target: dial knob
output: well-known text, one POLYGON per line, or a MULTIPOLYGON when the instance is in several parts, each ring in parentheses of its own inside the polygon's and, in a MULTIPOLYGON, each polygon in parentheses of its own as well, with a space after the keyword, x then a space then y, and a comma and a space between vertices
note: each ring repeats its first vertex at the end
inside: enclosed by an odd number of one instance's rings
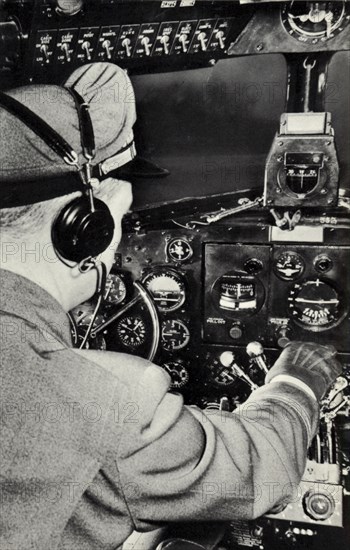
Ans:
POLYGON ((57 6, 57 12, 62 15, 71 16, 76 14, 80 12, 83 7, 84 3, 84 0, 56 0, 57 6))
POLYGON ((291 331, 289 327, 290 326, 283 325, 281 326, 280 326, 276 329, 276 333, 277 343, 280 348, 285 348, 290 341, 291 331))
POLYGON ((321 255, 316 258, 314 262, 314 266, 316 270, 320 273, 325 273, 331 270, 333 266, 333 263, 331 259, 326 255, 321 255))
POLYGON ((237 323, 233 324, 229 331, 229 334, 232 339, 239 339, 242 337, 243 333, 242 325, 240 323, 237 323))
POLYGON ((306 514, 310 516, 313 520, 325 520, 332 516, 335 510, 335 502, 333 496, 329 492, 323 491, 318 491, 311 489, 304 495, 303 500, 303 504, 306 514))

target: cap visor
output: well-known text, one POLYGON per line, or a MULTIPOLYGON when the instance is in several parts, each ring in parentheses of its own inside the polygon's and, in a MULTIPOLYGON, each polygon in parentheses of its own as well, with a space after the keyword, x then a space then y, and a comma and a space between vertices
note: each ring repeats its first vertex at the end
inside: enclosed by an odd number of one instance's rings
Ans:
POLYGON ((108 173, 108 177, 116 177, 121 179, 146 178, 160 178, 168 176, 171 173, 167 170, 150 161, 140 156, 136 156, 135 158, 126 164, 119 168, 108 173))

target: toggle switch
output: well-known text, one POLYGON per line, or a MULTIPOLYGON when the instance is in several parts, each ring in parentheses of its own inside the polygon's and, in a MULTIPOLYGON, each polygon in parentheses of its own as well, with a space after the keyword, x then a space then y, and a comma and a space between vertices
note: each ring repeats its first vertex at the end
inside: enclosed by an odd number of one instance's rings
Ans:
POLYGON ((160 41, 163 46, 164 51, 165 55, 168 55, 169 53, 169 36, 167 35, 165 35, 161 37, 160 41))
POLYGON ((42 44, 40 47, 40 51, 43 55, 46 63, 50 62, 49 61, 49 49, 47 45, 46 44, 42 44))
POLYGON ((130 38, 126 38, 122 41, 122 45, 125 50, 127 57, 131 57, 131 42, 130 38))
POLYGON ((188 46, 189 40, 188 42, 187 35, 185 34, 181 34, 179 38, 179 41, 181 45, 183 53, 186 53, 188 50, 188 46))
POLYGON ((111 41, 107 39, 105 40, 104 40, 102 44, 102 48, 105 50, 107 58, 110 59, 112 58, 111 49, 111 41))
POLYGON ((91 56, 90 49, 91 45, 89 41, 84 41, 81 46, 83 50, 85 53, 86 57, 88 61, 91 61, 91 56))
POLYGON ((224 38, 225 38, 224 32, 221 30, 216 33, 216 37, 219 43, 220 48, 223 49, 225 48, 224 38))
POLYGON ((202 51, 206 51, 207 47, 207 36, 205 32, 200 32, 197 38, 200 43, 200 46, 202 51))
POLYGON ((63 43, 61 46, 61 50, 63 51, 66 61, 69 62, 71 61, 70 48, 69 44, 67 43, 63 43))
POLYGON ((151 52, 151 49, 152 45, 148 36, 146 36, 141 39, 141 43, 144 48, 144 49, 146 56, 150 56, 151 52))

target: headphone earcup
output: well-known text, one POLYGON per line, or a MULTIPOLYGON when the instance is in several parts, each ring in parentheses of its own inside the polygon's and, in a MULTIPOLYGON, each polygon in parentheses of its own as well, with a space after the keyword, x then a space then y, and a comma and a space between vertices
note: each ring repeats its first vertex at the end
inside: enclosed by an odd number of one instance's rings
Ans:
POLYGON ((63 208, 54 222, 52 229, 52 242, 59 255, 70 261, 79 262, 89 257, 96 257, 106 249, 111 242, 114 234, 114 221, 108 206, 101 200, 94 198, 94 210, 92 213, 89 198, 85 196, 73 200, 63 208))

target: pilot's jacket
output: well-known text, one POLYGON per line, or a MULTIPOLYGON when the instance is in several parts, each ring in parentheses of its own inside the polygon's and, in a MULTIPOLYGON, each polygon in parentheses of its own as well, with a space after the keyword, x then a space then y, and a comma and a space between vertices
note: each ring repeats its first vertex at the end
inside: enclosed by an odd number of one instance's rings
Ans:
POLYGON ((116 549, 134 529, 147 530, 167 522, 197 520, 226 520, 257 517, 280 503, 297 497, 297 487, 305 465, 306 448, 317 427, 318 406, 315 400, 301 389, 285 382, 274 382, 254 391, 249 399, 233 413, 213 411, 184 406, 181 395, 168 392, 170 379, 163 370, 142 359, 121 354, 86 350, 79 352, 73 349, 68 319, 61 306, 45 291, 27 279, 2 269, 0 277, 1 289, 1 523, 0 550, 116 549))

